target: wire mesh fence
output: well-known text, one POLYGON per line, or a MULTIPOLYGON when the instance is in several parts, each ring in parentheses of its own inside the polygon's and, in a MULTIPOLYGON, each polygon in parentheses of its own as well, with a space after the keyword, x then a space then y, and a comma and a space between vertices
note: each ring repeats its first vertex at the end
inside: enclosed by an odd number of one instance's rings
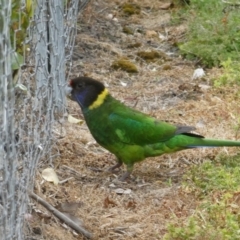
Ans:
POLYGON ((0 7, 0 239, 28 239, 27 217, 30 210, 29 207, 28 190, 33 188, 33 182, 36 170, 41 160, 52 164, 53 155, 52 148, 57 139, 60 129, 58 125, 65 111, 65 104, 64 89, 68 75, 66 68, 71 70, 71 59, 76 31, 76 21, 79 13, 89 1, 72 0, 68 1, 38 0, 34 1, 26 0, 0 0, 0 7))

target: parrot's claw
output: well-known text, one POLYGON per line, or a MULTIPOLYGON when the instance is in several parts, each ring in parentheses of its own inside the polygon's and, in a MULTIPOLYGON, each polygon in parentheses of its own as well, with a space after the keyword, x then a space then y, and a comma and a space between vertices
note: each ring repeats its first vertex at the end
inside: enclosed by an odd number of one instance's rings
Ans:
POLYGON ((122 162, 118 162, 118 163, 108 169, 108 172, 112 172, 113 173, 117 172, 116 169, 118 169, 120 166, 121 168, 122 162))

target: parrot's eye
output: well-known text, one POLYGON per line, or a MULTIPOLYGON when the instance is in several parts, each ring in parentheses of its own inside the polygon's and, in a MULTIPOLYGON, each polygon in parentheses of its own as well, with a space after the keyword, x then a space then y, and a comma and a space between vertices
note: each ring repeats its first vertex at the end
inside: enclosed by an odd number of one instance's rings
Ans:
POLYGON ((82 82, 80 83, 79 84, 78 82, 77 87, 80 89, 84 87, 84 83, 82 82))

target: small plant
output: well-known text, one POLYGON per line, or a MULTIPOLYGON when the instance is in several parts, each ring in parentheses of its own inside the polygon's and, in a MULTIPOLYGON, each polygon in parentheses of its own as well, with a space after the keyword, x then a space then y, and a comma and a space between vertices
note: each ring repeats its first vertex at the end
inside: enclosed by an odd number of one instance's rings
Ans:
POLYGON ((164 61, 169 59, 169 58, 166 54, 166 53, 159 51, 152 50, 150 51, 141 51, 137 52, 137 56, 143 60, 144 60, 149 63, 150 62, 155 62, 159 59, 165 60, 164 61))
POLYGON ((16 0, 12 0, 12 11, 10 27, 10 34, 11 42, 12 46, 15 51, 12 55, 12 70, 16 70, 20 68, 21 64, 23 64, 24 60, 24 57, 23 57, 25 49, 24 46, 24 41, 27 35, 27 28, 28 28, 30 24, 31 18, 33 15, 33 8, 35 4, 34 1, 30 0, 26 0, 25 5, 23 7, 21 1, 16 0))
POLYGON ((123 32, 130 35, 133 35, 134 33, 133 29, 129 28, 131 27, 125 26, 123 28, 123 32))
MULTIPOLYGON (((165 235, 164 240, 200 240, 231 240, 240 238, 240 234, 239 227, 240 229, 239 219, 240 215, 239 211, 233 211, 234 209, 228 206, 228 201, 224 200, 212 204, 209 202, 204 205, 200 206, 199 210, 195 212, 193 216, 188 220, 188 222, 179 227, 174 226, 176 225, 171 224, 168 229, 169 233, 165 235)), ((232 199, 226 198, 230 201, 232 199)))
POLYGON ((164 236, 164 240, 183 240, 187 239, 191 240, 225 240, 240 239, 240 201, 239 203, 240 195, 240 155, 228 158, 224 157, 220 157, 216 163, 206 162, 199 166, 194 167, 186 174, 183 189, 187 189, 188 192, 192 192, 197 198, 199 202, 199 205, 194 213, 189 218, 186 222, 179 222, 179 219, 176 219, 176 222, 170 224, 168 228, 168 233, 164 236))
POLYGON ((124 2, 121 6, 122 12, 125 14, 123 15, 129 16, 135 14, 140 14, 141 10, 141 8, 138 4, 125 2, 125 4, 124 2))
POLYGON ((178 44, 181 53, 190 59, 199 58, 204 65, 210 67, 215 66, 219 66, 228 59, 232 59, 232 61, 239 61, 240 57, 240 33, 239 29, 240 23, 240 8, 238 7, 229 8, 228 4, 223 1, 215 0, 210 1, 208 0, 192 0, 190 5, 188 7, 183 16, 190 23, 186 41, 178 44))
POLYGON ((218 87, 221 86, 228 84, 236 84, 240 85, 240 62, 238 61, 232 61, 229 57, 227 60, 222 62, 221 64, 223 68, 224 71, 222 75, 218 78, 214 80, 214 85, 218 87))
POLYGON ((138 71, 138 70, 135 64, 134 64, 126 57, 122 57, 116 60, 112 63, 111 67, 116 70, 120 69, 129 73, 137 73, 138 71))

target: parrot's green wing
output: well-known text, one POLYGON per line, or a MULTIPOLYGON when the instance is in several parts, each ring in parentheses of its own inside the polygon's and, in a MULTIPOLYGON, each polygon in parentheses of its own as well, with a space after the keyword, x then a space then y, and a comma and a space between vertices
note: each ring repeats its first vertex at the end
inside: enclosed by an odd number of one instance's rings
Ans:
POLYGON ((124 106, 123 108, 118 108, 113 111, 109 116, 109 120, 108 125, 115 133, 118 136, 119 140, 127 144, 134 144, 141 145, 152 144, 166 141, 176 135, 194 130, 194 127, 182 126, 176 126, 165 122, 159 121, 146 115, 142 113, 124 106))

